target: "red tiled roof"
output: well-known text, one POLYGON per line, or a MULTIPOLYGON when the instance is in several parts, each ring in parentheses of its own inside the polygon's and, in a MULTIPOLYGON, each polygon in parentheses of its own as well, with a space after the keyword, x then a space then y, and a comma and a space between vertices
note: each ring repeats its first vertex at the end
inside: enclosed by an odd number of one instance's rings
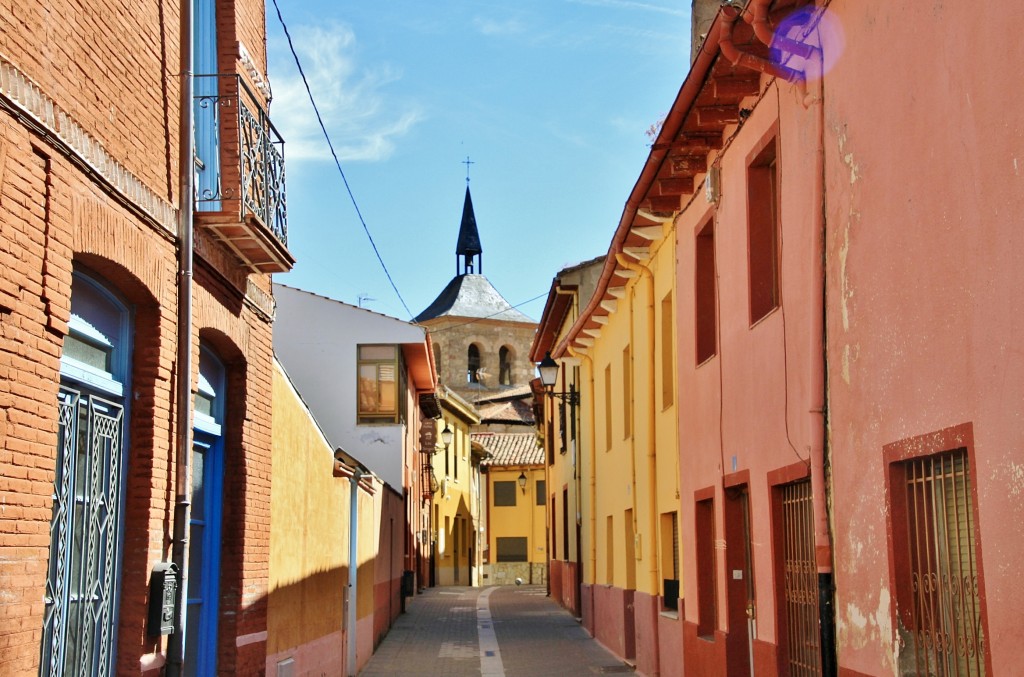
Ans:
POLYGON ((494 467, 524 465, 542 465, 544 461, 544 449, 537 444, 537 438, 535 432, 525 433, 500 433, 480 432, 471 434, 471 441, 479 444, 492 456, 486 461, 487 465, 494 467))

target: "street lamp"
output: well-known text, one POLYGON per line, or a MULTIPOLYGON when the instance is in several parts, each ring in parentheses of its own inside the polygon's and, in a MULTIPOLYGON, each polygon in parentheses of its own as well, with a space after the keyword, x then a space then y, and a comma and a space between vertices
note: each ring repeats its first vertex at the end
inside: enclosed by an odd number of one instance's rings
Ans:
POLYGON ((538 365, 541 383, 549 396, 561 399, 567 403, 571 407, 576 407, 579 403, 578 393, 575 388, 575 383, 570 383, 569 392, 555 392, 554 387, 557 380, 559 370, 559 366, 548 351, 544 358, 538 365))
POLYGON ((447 450, 451 443, 452 442, 454 433, 453 432, 448 425, 446 420, 444 428, 440 434, 442 442, 446 450, 447 450))
POLYGON ((527 479, 525 472, 521 472, 517 480, 520 488, 525 495, 526 491, 527 479))

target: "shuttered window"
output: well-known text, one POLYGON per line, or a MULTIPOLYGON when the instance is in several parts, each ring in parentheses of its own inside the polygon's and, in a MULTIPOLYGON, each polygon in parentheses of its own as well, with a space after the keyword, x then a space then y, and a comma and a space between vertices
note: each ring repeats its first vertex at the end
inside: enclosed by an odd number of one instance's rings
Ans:
POLYGON ((968 454, 965 448, 896 463, 894 477, 898 493, 893 500, 894 542, 898 581, 907 583, 897 586, 902 638, 917 674, 972 677, 985 675, 985 638, 983 633, 976 542, 976 529, 968 454))
POLYGON ((358 417, 360 423, 381 423, 398 422, 400 418, 400 400, 401 368, 397 346, 392 345, 360 345, 358 349, 358 417))

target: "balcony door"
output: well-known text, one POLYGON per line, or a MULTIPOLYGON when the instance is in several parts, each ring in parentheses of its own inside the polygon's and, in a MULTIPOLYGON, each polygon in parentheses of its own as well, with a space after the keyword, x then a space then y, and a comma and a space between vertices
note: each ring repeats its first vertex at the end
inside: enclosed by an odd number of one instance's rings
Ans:
POLYGON ((193 0, 194 37, 193 45, 194 101, 194 125, 197 211, 220 211, 220 163, 218 63, 217 52, 218 44, 216 26, 216 0, 193 0))

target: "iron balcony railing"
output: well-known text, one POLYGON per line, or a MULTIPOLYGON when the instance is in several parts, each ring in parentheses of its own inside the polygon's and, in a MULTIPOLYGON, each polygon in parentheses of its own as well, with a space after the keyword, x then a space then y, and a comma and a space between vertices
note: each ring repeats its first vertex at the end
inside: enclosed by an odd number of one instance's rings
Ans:
POLYGON ((257 218, 283 246, 287 247, 287 214, 285 188, 284 142, 260 101, 238 74, 195 75, 195 123, 197 188, 196 211, 220 212, 237 210, 241 218, 251 215, 257 218))

